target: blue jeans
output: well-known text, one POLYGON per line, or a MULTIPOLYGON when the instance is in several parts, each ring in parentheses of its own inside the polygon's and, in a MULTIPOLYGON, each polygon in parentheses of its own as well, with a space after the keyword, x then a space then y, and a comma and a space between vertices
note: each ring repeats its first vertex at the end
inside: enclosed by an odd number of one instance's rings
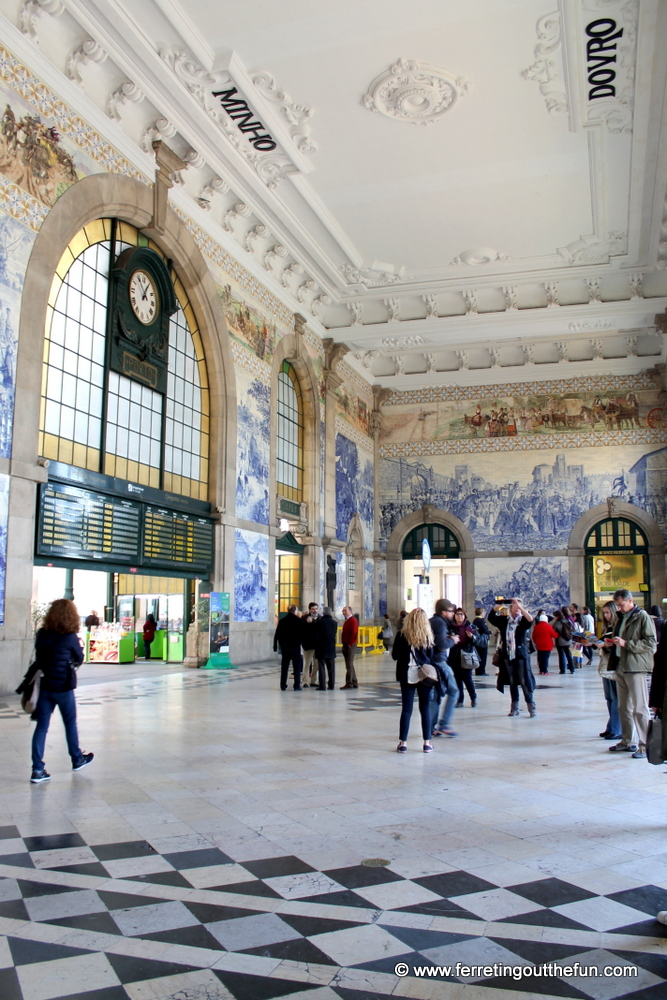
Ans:
POLYGON ((57 706, 60 710, 65 728, 68 749, 73 766, 80 762, 82 754, 79 744, 76 716, 76 707, 74 691, 58 692, 47 691, 41 688, 36 709, 36 727, 33 735, 32 746, 32 764, 34 771, 40 772, 44 770, 44 762, 43 758, 46 738, 53 711, 57 706))
POLYGON ((421 684, 411 685, 401 682, 402 709, 399 726, 399 741, 407 741, 413 708, 415 691, 417 691, 422 725, 423 741, 430 741, 432 732, 432 688, 421 684))
POLYGON ((570 673, 574 673, 574 666, 570 646, 557 646, 557 650, 559 659, 559 670, 560 674, 565 674, 567 669, 569 669, 570 673))
POLYGON ((609 718, 606 728, 606 732, 620 738, 621 734, 621 726, 618 708, 618 699, 616 681, 612 679, 603 677, 602 680, 605 699, 607 703, 609 718))
POLYGON ((446 697, 441 700, 434 729, 444 729, 449 728, 449 724, 453 713, 459 698, 459 689, 452 668, 446 664, 440 666, 446 676, 447 686, 447 692, 446 697))
POLYGON ((538 650, 537 654, 539 669, 540 674, 544 674, 548 672, 551 650, 538 650))

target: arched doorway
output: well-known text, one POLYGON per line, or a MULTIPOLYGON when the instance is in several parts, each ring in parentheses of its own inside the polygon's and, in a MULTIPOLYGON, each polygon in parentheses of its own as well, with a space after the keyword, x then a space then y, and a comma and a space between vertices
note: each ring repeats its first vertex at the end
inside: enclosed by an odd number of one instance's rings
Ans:
MULTIPOLYGON (((393 530, 387 544, 387 595, 389 615, 397 615, 401 609, 409 610, 419 604, 418 588, 424 575, 422 560, 422 541, 428 540, 432 557, 429 578, 433 602, 441 597, 447 597, 455 603, 472 607, 474 600, 474 549, 472 537, 463 522, 454 516, 430 504, 402 519, 393 530)), ((422 607, 426 594, 422 593, 422 607)))
POLYGON ((623 588, 632 592, 636 604, 641 607, 650 607, 650 571, 647 538, 637 524, 625 518, 613 517, 598 522, 591 530, 586 540, 586 597, 589 608, 595 607, 596 620, 601 620, 602 604, 612 599, 615 590, 623 588))
POLYGON ((598 609, 616 589, 623 588, 631 591, 637 604, 648 607, 653 602, 660 601, 666 590, 665 563, 665 544, 660 526, 648 513, 639 507, 616 498, 610 498, 607 503, 598 505, 586 511, 573 526, 568 547, 571 598, 581 604, 585 600, 591 610, 598 609))

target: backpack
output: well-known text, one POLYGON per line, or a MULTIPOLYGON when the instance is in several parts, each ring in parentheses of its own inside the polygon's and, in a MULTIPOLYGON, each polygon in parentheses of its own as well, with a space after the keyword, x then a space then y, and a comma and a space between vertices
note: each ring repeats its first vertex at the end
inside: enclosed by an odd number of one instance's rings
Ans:
POLYGON ((561 627, 561 635, 564 640, 570 641, 572 637, 572 631, 570 623, 564 620, 563 619, 561 627))

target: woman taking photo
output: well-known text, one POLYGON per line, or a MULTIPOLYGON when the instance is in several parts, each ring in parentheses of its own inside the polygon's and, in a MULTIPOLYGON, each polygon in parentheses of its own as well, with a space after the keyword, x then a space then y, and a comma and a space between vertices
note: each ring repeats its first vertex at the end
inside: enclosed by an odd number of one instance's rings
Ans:
POLYGON ((473 671, 479 664, 479 657, 476 653, 474 642, 477 635, 477 629, 471 624, 462 608, 455 609, 453 621, 449 623, 449 634, 458 636, 458 643, 450 649, 448 663, 453 669, 459 692, 457 707, 462 707, 464 703, 464 684, 471 701, 471 707, 476 707, 477 703, 476 691, 473 679, 473 671))
POLYGON ((54 708, 59 708, 65 728, 67 744, 74 771, 78 771, 93 760, 94 753, 83 754, 79 746, 74 689, 77 684, 76 668, 83 662, 83 652, 77 635, 80 625, 80 619, 76 607, 72 601, 60 598, 52 603, 36 636, 36 663, 42 674, 39 696, 35 710, 36 726, 32 742, 32 783, 40 783, 50 780, 43 760, 46 737, 54 708))
POLYGON ((529 629, 534 619, 515 597, 510 602, 508 615, 500 615, 498 606, 488 613, 488 621, 500 630, 502 641, 501 660, 497 683, 497 688, 502 692, 506 684, 510 685, 511 703, 509 716, 519 716, 519 692, 523 691, 530 718, 536 717, 536 708, 533 698, 535 679, 530 666, 530 659, 527 641, 529 629))
POLYGON ((398 753, 407 753, 407 742, 415 694, 417 693, 422 726, 423 752, 427 753, 433 750, 431 739, 432 725, 433 687, 408 675, 411 659, 419 665, 431 664, 434 643, 434 639, 430 624, 425 611, 420 608, 415 608, 407 614, 402 629, 397 633, 391 654, 396 663, 396 679, 401 686, 402 706, 399 727, 399 742, 397 748, 398 753))

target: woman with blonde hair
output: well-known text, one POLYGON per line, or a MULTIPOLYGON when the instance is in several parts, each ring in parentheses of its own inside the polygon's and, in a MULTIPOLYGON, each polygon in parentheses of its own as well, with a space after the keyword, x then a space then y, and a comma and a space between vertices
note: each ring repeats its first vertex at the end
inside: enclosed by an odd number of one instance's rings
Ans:
POLYGON ((46 738, 54 708, 59 708, 65 728, 68 750, 71 758, 73 771, 78 771, 93 760, 93 753, 83 753, 79 746, 74 689, 77 684, 76 670, 83 660, 83 652, 77 634, 80 627, 80 617, 72 600, 58 599, 51 604, 36 637, 36 664, 42 674, 39 696, 35 710, 36 726, 32 742, 32 769, 31 782, 36 784, 50 780, 50 775, 46 772, 43 758, 46 738))
POLYGON ((431 671, 435 679, 429 684, 427 679, 418 679, 415 675, 419 666, 431 665, 434 643, 434 638, 426 612, 420 608, 415 608, 407 614, 402 629, 397 633, 391 654, 396 663, 396 679, 401 688, 402 706, 399 727, 399 742, 397 748, 397 753, 405 753, 407 749, 407 741, 416 690, 418 697, 419 710, 421 717, 424 753, 432 752, 433 748, 431 741, 432 725, 433 686, 437 681, 437 673, 433 667, 431 671))

